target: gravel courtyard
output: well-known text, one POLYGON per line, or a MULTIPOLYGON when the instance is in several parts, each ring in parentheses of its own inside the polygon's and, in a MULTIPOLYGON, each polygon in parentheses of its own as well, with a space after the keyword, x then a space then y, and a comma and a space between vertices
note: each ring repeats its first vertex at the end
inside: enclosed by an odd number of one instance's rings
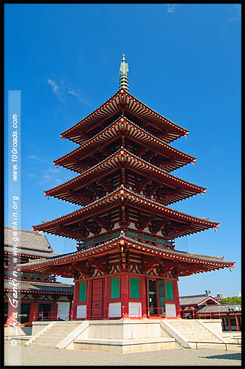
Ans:
POLYGON ((182 350, 178 349, 173 349, 140 353, 119 354, 109 353, 59 349, 38 347, 12 346, 8 343, 5 343, 5 349, 4 362, 5 366, 94 366, 206 366, 241 366, 241 352, 237 349, 225 351, 225 348, 219 349, 186 349, 182 350))

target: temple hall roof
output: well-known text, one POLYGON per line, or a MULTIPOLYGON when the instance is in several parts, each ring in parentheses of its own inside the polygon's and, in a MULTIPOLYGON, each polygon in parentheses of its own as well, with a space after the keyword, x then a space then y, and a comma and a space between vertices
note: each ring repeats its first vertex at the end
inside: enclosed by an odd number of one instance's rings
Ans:
POLYGON ((241 313, 242 310, 241 305, 242 304, 221 304, 220 305, 214 304, 205 306, 199 310, 198 309, 198 313, 212 313, 216 312, 225 313, 241 313))
POLYGON ((180 295, 180 305, 182 306, 197 305, 201 305, 206 302, 208 301, 220 305, 220 303, 212 297, 207 295, 208 294, 203 294, 201 295, 183 296, 181 297, 180 295))
MULTIPOLYGON (((57 254, 53 252, 53 250, 46 237, 42 234, 28 230, 18 229, 18 237, 20 240, 20 247, 18 243, 18 252, 22 255, 41 257, 55 256, 57 254)), ((14 243, 13 236, 13 228, 6 226, 4 228, 4 251, 8 253, 12 253, 14 243)))
MULTIPOLYGON (((74 286, 65 283, 59 282, 45 282, 25 281, 19 281, 17 288, 19 290, 28 292, 39 293, 45 292, 48 293, 56 293, 69 294, 73 294, 74 286)), ((12 290, 13 287, 10 283, 8 287, 8 281, 7 281, 3 284, 5 284, 4 289, 7 290, 12 290)))

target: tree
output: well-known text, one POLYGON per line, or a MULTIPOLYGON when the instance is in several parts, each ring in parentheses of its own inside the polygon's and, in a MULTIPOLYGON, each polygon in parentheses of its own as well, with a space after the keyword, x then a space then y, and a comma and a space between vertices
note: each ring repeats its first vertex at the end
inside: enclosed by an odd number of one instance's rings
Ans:
POLYGON ((241 303, 241 297, 234 296, 232 297, 226 297, 222 299, 221 299, 220 303, 221 301, 221 304, 233 304, 231 303, 236 304, 241 303))

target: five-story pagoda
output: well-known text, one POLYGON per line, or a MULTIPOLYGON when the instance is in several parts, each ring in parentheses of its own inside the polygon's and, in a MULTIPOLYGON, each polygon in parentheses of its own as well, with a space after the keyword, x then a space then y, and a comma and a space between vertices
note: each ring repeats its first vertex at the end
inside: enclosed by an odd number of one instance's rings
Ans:
POLYGON ((174 242, 175 238, 218 227, 219 223, 196 217, 171 209, 169 205, 197 194, 205 192, 205 188, 192 184, 169 173, 187 164, 195 162, 195 158, 170 146, 171 141, 188 134, 188 131, 175 124, 154 111, 132 96, 128 90, 128 68, 124 55, 120 68, 120 87, 118 92, 92 113, 60 135, 80 145, 74 150, 53 162, 78 173, 74 179, 45 192, 45 196, 51 196, 82 206, 79 210, 33 227, 34 231, 41 231, 77 240, 77 251, 71 253, 24 265, 21 270, 33 270, 43 273, 50 273, 64 277, 75 278, 73 319, 100 319, 114 317, 144 317, 155 316, 180 317, 180 308, 177 282, 179 277, 234 266, 234 262, 226 261, 221 258, 183 252, 175 250, 174 242))

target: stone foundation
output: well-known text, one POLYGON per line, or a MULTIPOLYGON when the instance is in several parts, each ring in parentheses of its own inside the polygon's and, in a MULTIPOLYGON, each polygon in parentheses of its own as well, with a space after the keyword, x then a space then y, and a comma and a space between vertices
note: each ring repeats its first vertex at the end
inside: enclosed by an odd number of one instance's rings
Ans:
POLYGON ((160 327, 160 320, 139 319, 141 320, 119 319, 121 320, 107 321, 89 321, 88 329, 85 331, 74 340, 72 344, 67 347, 68 349, 85 350, 95 351, 114 352, 124 353, 150 351, 177 348, 179 347, 178 343, 166 332, 160 327))

